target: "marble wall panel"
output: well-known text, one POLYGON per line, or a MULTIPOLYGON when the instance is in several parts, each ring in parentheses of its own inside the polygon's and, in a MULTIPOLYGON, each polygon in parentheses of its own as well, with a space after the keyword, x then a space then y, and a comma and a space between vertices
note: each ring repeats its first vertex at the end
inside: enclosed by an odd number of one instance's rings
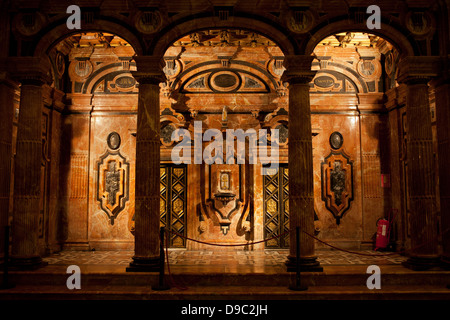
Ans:
POLYGON ((90 160, 89 164, 91 173, 89 177, 89 219, 88 226, 90 247, 101 250, 106 249, 134 249, 134 238, 129 229, 129 223, 130 217, 134 212, 134 192, 135 170, 135 137, 131 135, 130 130, 136 129, 136 116, 133 114, 124 115, 104 114, 97 115, 93 114, 91 122, 90 153, 90 160), (108 146, 107 140, 108 136, 111 132, 116 132, 120 135, 121 141, 118 150, 122 156, 126 158, 130 166, 129 179, 129 199, 126 203, 124 209, 120 212, 112 225, 107 215, 102 209, 97 199, 97 163, 102 155, 109 151, 113 151, 108 146))
POLYGON ((88 181, 89 169, 87 160, 89 155, 89 115, 83 114, 71 114, 63 118, 62 123, 60 177, 59 181, 61 190, 60 207, 58 238, 64 242, 64 249, 88 249, 88 235, 87 231, 88 211, 88 181))
POLYGON ((390 147, 389 143, 384 138, 385 127, 380 117, 376 115, 363 115, 361 118, 361 141, 362 157, 363 209, 363 240, 369 242, 375 236, 378 219, 385 217, 389 214, 389 199, 386 199, 389 195, 390 188, 381 186, 381 174, 390 174, 390 172, 384 171, 382 158, 389 153, 390 147))
MULTIPOLYGON (((359 118, 357 115, 333 114, 312 114, 312 124, 313 132, 319 133, 313 139, 314 185, 314 196, 318 217, 322 225, 321 231, 318 236, 322 240, 334 245, 341 247, 358 247, 362 237, 362 229, 361 227, 363 219, 361 197, 362 193, 361 180, 361 166, 359 118), (321 163, 324 159, 332 151, 329 141, 330 135, 335 131, 340 132, 343 137, 343 146, 338 151, 344 151, 353 163, 353 193, 354 199, 338 225, 331 212, 328 211, 322 198, 321 173, 321 163)), ((324 245, 316 242, 316 247, 324 247, 324 245)))
MULTIPOLYGON (((377 205, 384 196, 383 190, 379 189, 381 164, 378 138, 370 133, 379 123, 379 118, 361 120, 360 116, 350 114, 331 114, 313 113, 312 118, 313 132, 318 133, 313 139, 315 205, 322 227, 319 235, 321 239, 341 247, 358 248, 362 242, 370 240, 370 236, 376 231, 373 220, 381 216, 384 212, 381 206, 377 205), (329 138, 333 131, 339 131, 344 139, 343 150, 353 162, 353 173, 354 199, 339 226, 325 207, 321 197, 321 163, 331 150, 329 138), (365 147, 361 152, 361 141, 365 147), (362 193, 365 187, 367 194, 362 193)), ((101 113, 92 116, 90 142, 86 140, 85 133, 71 142, 71 147, 79 153, 73 152, 72 164, 82 155, 89 156, 89 207, 86 199, 80 196, 73 200, 68 196, 69 205, 67 210, 69 220, 68 243, 81 239, 89 243, 91 248, 102 249, 133 249, 134 239, 129 230, 129 222, 134 206, 134 171, 135 137, 131 135, 136 126, 136 116, 131 114, 114 115, 101 113), (109 149, 106 142, 108 134, 113 131, 119 132, 122 140, 120 148, 121 154, 126 157, 130 164, 130 199, 113 226, 100 207, 95 194, 97 183, 96 161, 109 149), (89 150, 83 149, 90 144, 89 150)), ((208 172, 200 165, 188 165, 187 237, 203 241, 235 244, 250 241, 258 241, 263 239, 263 182, 259 164, 251 166, 251 178, 248 182, 248 191, 253 190, 253 194, 250 200, 253 206, 246 208, 252 212, 251 233, 242 233, 240 219, 243 213, 242 208, 232 216, 230 232, 226 235, 221 232, 217 217, 202 202, 208 195, 208 172), (203 214, 203 223, 199 216, 203 214)), ((251 127, 255 124, 250 115, 240 116, 232 113, 233 126, 251 127)), ((72 116, 70 123, 78 128, 77 133, 85 130, 89 133, 88 119, 80 116, 72 116)), ((221 126, 221 115, 217 114, 202 120, 206 125, 216 127, 221 126)), ((217 250, 240 250, 249 249, 258 250, 264 248, 264 244, 257 244, 253 248, 237 247, 216 247, 217 250)), ((208 246, 188 240, 186 249, 212 249, 208 246)), ((77 185, 70 183, 71 194, 79 193, 77 185)), ((76 165, 70 172, 76 172, 76 165)), ((324 247, 318 243, 316 247, 324 247)))

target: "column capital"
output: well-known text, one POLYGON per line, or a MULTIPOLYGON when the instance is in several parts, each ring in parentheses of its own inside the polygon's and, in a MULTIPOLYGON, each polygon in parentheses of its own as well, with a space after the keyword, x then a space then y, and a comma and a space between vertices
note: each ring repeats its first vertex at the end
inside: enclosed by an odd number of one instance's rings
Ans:
POLYGON ((136 71, 131 72, 134 78, 141 84, 145 83, 150 84, 158 84, 166 81, 166 77, 163 71, 164 65, 165 67, 165 62, 163 58, 158 56, 135 56, 134 59, 136 63, 136 71))
POLYGON ((50 63, 47 58, 43 57, 9 57, 3 61, 5 68, 8 72, 13 80, 17 81, 23 84, 33 84, 42 85, 46 83, 50 84, 52 80, 50 63))
POLYGON ((441 86, 450 84, 450 55, 446 57, 441 58, 440 71, 440 76, 436 78, 429 84, 435 88, 437 88, 441 86))
POLYGON ((311 70, 312 62, 314 58, 313 56, 303 55, 289 55, 284 58, 284 65, 286 69, 282 76, 282 80, 287 82, 290 84, 307 84, 312 81, 316 73, 316 71, 311 70))
POLYGON ((440 72, 441 61, 441 57, 431 56, 408 56, 401 59, 399 63, 397 80, 399 83, 414 84, 426 84, 432 79, 438 76, 440 72))

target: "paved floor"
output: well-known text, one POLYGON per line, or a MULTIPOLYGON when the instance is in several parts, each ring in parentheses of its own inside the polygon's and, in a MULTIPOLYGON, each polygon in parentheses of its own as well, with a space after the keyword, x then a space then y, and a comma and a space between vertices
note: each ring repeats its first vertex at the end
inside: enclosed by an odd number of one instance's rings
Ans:
POLYGON ((153 286, 159 281, 158 274, 126 272, 126 268, 132 260, 133 251, 63 251, 44 258, 48 265, 37 270, 11 272, 12 280, 17 286, 11 289, 0 291, 0 299, 11 300, 37 299, 54 300, 138 300, 155 301, 155 307, 159 306, 156 302, 164 300, 299 300, 318 300, 322 301, 341 300, 428 300, 450 300, 450 290, 446 287, 450 280, 450 271, 437 270, 424 272, 410 270, 401 265, 408 258, 396 253, 370 251, 347 252, 336 250, 315 250, 319 260, 324 272, 302 273, 302 283, 308 285, 308 290, 304 291, 291 290, 290 285, 296 282, 295 274, 286 272, 285 262, 289 253, 287 250, 243 251, 190 251, 174 249, 169 251, 169 262, 170 270, 165 279, 171 286, 170 290, 153 290, 153 286), (377 264, 382 270, 382 287, 378 290, 372 290, 367 287, 367 265, 377 264), (82 290, 69 290, 66 285, 68 278, 67 265, 79 265, 82 276, 82 290))
MULTIPOLYGON (((288 250, 241 251, 191 251, 175 249, 169 249, 169 265, 176 266, 213 266, 224 265, 247 266, 270 266, 274 267, 279 266, 283 266, 289 253, 288 250)), ((370 250, 359 251, 353 253, 336 250, 315 250, 321 265, 337 266, 342 265, 368 265, 372 264, 383 265, 399 265, 408 258, 399 254, 387 252, 377 252, 370 250)), ((62 251, 62 252, 43 258, 50 265, 60 265, 81 264, 100 265, 104 264, 113 265, 127 265, 131 262, 134 251, 62 251)))

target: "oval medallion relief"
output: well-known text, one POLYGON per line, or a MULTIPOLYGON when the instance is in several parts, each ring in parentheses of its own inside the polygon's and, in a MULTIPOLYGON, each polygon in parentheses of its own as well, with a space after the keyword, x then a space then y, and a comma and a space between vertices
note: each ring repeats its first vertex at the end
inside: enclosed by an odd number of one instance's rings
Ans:
POLYGON ((235 90, 240 86, 241 80, 238 74, 235 73, 230 71, 219 71, 212 74, 211 73, 210 80, 210 84, 211 88, 215 91, 226 92, 231 92, 235 90))
POLYGON ((314 84, 319 87, 322 88, 329 88, 333 87, 335 83, 333 78, 332 78, 328 76, 319 76, 314 79, 314 84))

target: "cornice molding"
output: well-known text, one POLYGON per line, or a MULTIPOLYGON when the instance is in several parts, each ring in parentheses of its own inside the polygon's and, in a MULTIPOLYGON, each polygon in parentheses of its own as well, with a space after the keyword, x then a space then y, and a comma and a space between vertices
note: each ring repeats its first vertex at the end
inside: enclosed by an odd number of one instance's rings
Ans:
POLYGON ((136 71, 131 72, 132 76, 141 84, 158 84, 166 81, 166 77, 163 71, 165 65, 165 61, 162 57, 152 56, 135 56, 134 59, 136 63, 136 71))
POLYGON ((283 74, 281 78, 282 80, 287 82, 290 84, 309 84, 315 76, 316 71, 311 70, 312 62, 314 58, 313 56, 299 55, 289 55, 284 57, 284 66, 286 69, 283 74))
POLYGON ((414 84, 417 83, 427 83, 433 78, 438 77, 440 73, 441 63, 441 58, 436 56, 409 56, 402 59, 399 63, 399 68, 397 80, 400 83, 414 84))
POLYGON ((10 57, 6 59, 5 64, 6 70, 10 73, 11 78, 23 84, 33 84, 37 85, 50 84, 52 80, 51 74, 50 72, 51 68, 50 63, 47 58, 43 57, 10 57))

